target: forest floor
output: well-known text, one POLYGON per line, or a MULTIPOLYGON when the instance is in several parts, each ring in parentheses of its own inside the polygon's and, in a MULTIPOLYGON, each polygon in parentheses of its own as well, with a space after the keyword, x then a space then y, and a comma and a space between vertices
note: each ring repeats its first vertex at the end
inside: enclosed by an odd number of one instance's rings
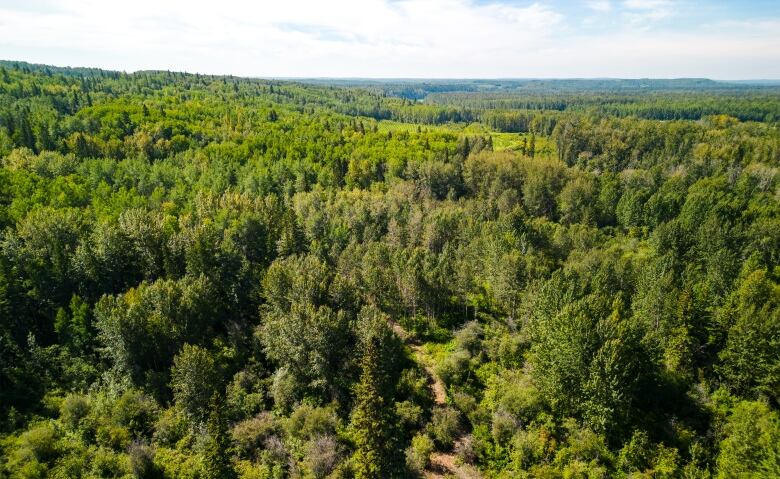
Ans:
MULTIPOLYGON (((433 367, 430 357, 415 336, 409 333, 399 324, 393 321, 390 324, 393 331, 411 349, 415 361, 422 366, 428 377, 435 405, 440 406, 447 406, 446 386, 436 373, 433 367)), ((482 474, 473 466, 460 463, 453 451, 441 452, 437 451, 432 454, 430 460, 431 464, 424 475, 424 479, 435 479, 453 477, 459 479, 483 479, 482 474)), ((459 437, 455 442, 456 447, 463 438, 459 437)))

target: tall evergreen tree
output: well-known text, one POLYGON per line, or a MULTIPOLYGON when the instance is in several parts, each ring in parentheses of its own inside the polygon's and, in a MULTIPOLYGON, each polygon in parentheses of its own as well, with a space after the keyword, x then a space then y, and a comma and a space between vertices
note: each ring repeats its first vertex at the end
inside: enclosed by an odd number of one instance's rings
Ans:
POLYGON ((224 405, 218 393, 215 393, 212 397, 209 408, 210 413, 207 423, 208 442, 204 454, 204 479, 233 479, 237 477, 231 462, 231 446, 226 418, 223 413, 224 405))
POLYGON ((353 458, 355 466, 355 478, 362 479, 386 478, 390 474, 387 456, 387 435, 388 425, 384 411, 386 406, 385 401, 379 390, 381 379, 379 348, 376 339, 366 342, 361 360, 361 373, 360 380, 356 388, 356 405, 353 413, 352 424, 354 431, 354 438, 357 448, 353 458))

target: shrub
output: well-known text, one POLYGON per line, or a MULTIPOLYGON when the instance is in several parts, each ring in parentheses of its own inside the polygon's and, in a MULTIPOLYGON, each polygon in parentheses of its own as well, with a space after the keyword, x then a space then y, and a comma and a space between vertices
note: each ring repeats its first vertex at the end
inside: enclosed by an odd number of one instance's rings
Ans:
MULTIPOLYGON (((288 462, 288 452, 282 440, 278 436, 274 435, 265 439, 263 443, 263 450, 259 453, 258 462, 266 466, 270 471, 283 471, 288 462)), ((271 477, 282 477, 275 475, 271 477)))
POLYGON ((188 432, 188 424, 184 415, 180 413, 178 409, 174 408, 170 408, 162 413, 155 424, 155 431, 153 435, 155 442, 165 445, 172 446, 184 438, 188 432))
POLYGON ((159 468, 161 476, 167 479, 203 479, 203 465, 202 456, 195 454, 189 454, 188 451, 163 447, 157 447, 155 450, 155 462, 159 468))
POLYGON ((47 470, 47 466, 33 459, 33 460, 27 462, 17 470, 15 477, 27 479, 44 479, 48 477, 47 470))
POLYGON ((60 408, 60 418, 62 422, 68 429, 73 430, 78 428, 83 418, 89 414, 90 408, 90 404, 86 397, 78 394, 71 394, 65 398, 60 408))
POLYGON ((720 452, 717 462, 718 478, 739 477, 776 477, 780 470, 780 416, 763 402, 742 401, 736 405, 727 421, 724 429, 725 437, 720 444, 720 452))
POLYGON ((274 400, 274 403, 277 409, 287 412, 291 409, 295 403, 298 395, 299 385, 294 376, 284 367, 280 367, 273 376, 273 381, 271 385, 270 393, 274 400))
POLYGON ((468 434, 456 442, 454 449, 455 454, 460 461, 465 464, 473 464, 479 455, 478 444, 472 435, 468 434))
POLYGON ((204 424, 208 415, 209 402, 218 381, 217 367, 211 353, 204 348, 188 344, 184 344, 180 351, 174 358, 174 363, 171 369, 171 380, 170 384, 176 403, 187 415, 194 425, 200 425, 204 424))
POLYGON ((445 384, 450 385, 457 384, 455 385, 464 384, 469 371, 471 356, 469 352, 461 349, 458 349, 446 357, 436 369, 437 374, 445 384))
POLYGON ((516 418, 508 412, 500 410, 493 414, 491 425, 491 432, 494 440, 500 444, 505 445, 520 427, 516 418))
POLYGON ((637 471, 642 471, 649 468, 652 460, 652 448, 647 433, 643 431, 635 431, 632 436, 629 442, 624 445, 619 454, 617 461, 619 469, 624 472, 629 473, 637 471))
POLYGON ((579 467, 578 463, 587 464, 587 470, 600 470, 596 465, 603 464, 609 464, 612 460, 612 455, 606 444, 604 436, 598 434, 589 429, 579 427, 574 420, 568 420, 564 425, 568 432, 565 446, 559 449, 558 453, 555 458, 555 462, 561 465, 566 465, 567 468, 571 467, 574 471, 579 467))
POLYGON ((104 425, 99 427, 96 432, 96 439, 98 444, 111 448, 117 451, 124 450, 129 447, 132 441, 132 433, 126 428, 121 426, 111 425, 104 425))
POLYGON ((306 456, 305 463, 306 467, 315 478, 323 478, 329 475, 337 465, 341 456, 338 444, 335 438, 330 435, 324 435, 315 437, 309 441, 306 447, 306 456))
POLYGON ((226 401, 232 417, 238 419, 242 419, 253 416, 261 411, 266 407, 264 387, 258 375, 251 371, 238 371, 234 376, 226 391, 226 401))
POLYGON ((478 406, 476 399, 471 395, 467 393, 461 392, 456 392, 452 394, 453 402, 456 408, 463 414, 467 416, 475 410, 478 406))
POLYGON ((113 418, 118 425, 123 426, 135 437, 149 436, 152 432, 157 413, 157 405, 153 399, 138 391, 128 391, 118 398, 113 408, 113 418))
POLYGON ((116 478, 124 476, 127 472, 127 463, 121 455, 105 448, 100 448, 94 454, 91 461, 91 466, 92 472, 91 476, 103 478, 116 478))
POLYGON ((431 391, 428 382, 427 376, 418 368, 409 368, 402 371, 396 388, 398 397, 405 397, 413 399, 419 403, 431 400, 431 391))
POLYGON ((58 453, 58 441, 56 429, 51 425, 44 422, 33 427, 21 435, 19 439, 20 446, 30 451, 36 460, 42 463, 48 462, 54 459, 58 453))
POLYGON ((452 447, 454 441, 457 436, 460 429, 460 423, 459 414, 455 409, 448 407, 438 407, 434 409, 432 418, 429 424, 428 429, 436 443, 440 447, 444 449, 448 449, 452 447))
POLYGON ((133 476, 139 479, 152 479, 158 477, 158 472, 154 462, 154 450, 147 445, 137 442, 132 444, 128 450, 130 471, 133 476))
POLYGON ((264 412, 254 418, 239 422, 232 428, 232 436, 236 446, 237 451, 242 457, 253 458, 258 450, 262 448, 265 441, 270 437, 279 433, 279 427, 275 419, 270 413, 264 412))
POLYGON ((410 401, 404 401, 395 403, 395 410, 399 423, 400 427, 407 431, 411 431, 417 429, 421 426, 423 419, 423 411, 420 406, 410 401))
POLYGON ((533 465, 541 461, 545 454, 545 451, 548 445, 543 438, 549 437, 543 429, 530 428, 526 430, 517 431, 512 440, 512 447, 511 458, 515 468, 522 470, 527 470, 533 465))
POLYGON ((467 323, 459 330, 455 333, 455 341, 457 348, 468 352, 471 354, 477 353, 481 346, 481 338, 483 333, 482 328, 478 322, 474 321, 471 321, 467 323))
POLYGON ((296 408, 289 418, 287 424, 287 428, 291 436, 304 439, 310 439, 316 436, 320 436, 334 433, 338 424, 338 417, 334 409, 330 407, 319 408, 304 404, 296 408))
POLYGON ((531 380, 530 376, 519 370, 507 370, 490 377, 487 382, 483 403, 488 410, 495 412, 500 410, 512 415, 523 425, 530 424, 542 410, 543 404, 538 390, 531 380))
POLYGON ((429 466, 431 453, 436 449, 433 440, 427 434, 419 433, 413 437, 411 444, 406 450, 406 463, 409 470, 418 475, 422 475, 423 471, 429 466))

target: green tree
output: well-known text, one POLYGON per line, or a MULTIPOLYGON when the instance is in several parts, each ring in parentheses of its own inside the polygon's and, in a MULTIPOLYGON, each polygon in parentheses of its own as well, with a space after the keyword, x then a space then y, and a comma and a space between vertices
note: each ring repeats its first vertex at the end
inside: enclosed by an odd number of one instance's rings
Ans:
POLYGON ((777 412, 772 410, 765 403, 744 401, 737 404, 726 421, 724 433, 726 437, 720 442, 717 463, 717 478, 725 478, 742 477, 746 478, 767 479, 780 476, 780 417, 777 412))
POLYGON ((390 477, 390 470, 388 458, 388 434, 389 426, 385 415, 387 407, 386 401, 380 393, 380 385, 383 380, 381 371, 378 367, 380 361, 378 341, 372 338, 364 344, 360 363, 361 373, 359 381, 355 389, 355 407, 353 411, 351 424, 356 450, 353 456, 356 479, 377 479, 390 477))
POLYGON ((89 305, 83 299, 76 295, 73 295, 69 306, 70 314, 63 308, 58 309, 55 319, 54 327, 60 338, 60 342, 69 346, 75 351, 87 352, 87 346, 91 343, 93 335, 91 328, 90 310, 89 305))
POLYGON ((772 398, 776 401, 780 399, 780 285, 773 281, 765 270, 757 270, 747 275, 722 309, 720 315, 723 325, 728 328, 726 343, 719 356, 721 361, 717 368, 728 386, 734 391, 743 395, 763 394, 772 398))
POLYGON ((232 463, 232 446, 229 434, 227 422, 223 412, 224 408, 223 402, 216 392, 211 399, 208 410, 209 412, 206 428, 208 437, 204 453, 204 479, 233 479, 237 477, 235 470, 232 463))
POLYGON ((185 343, 181 350, 174 358, 171 370, 171 388, 176 402, 189 417, 195 425, 201 424, 208 416, 209 403, 215 390, 219 384, 219 379, 216 364, 210 352, 203 348, 185 343))
POLYGON ((137 287, 117 296, 104 296, 95 307, 96 324, 105 353, 118 371, 139 385, 148 385, 161 394, 168 382, 167 375, 175 355, 185 343, 198 344, 213 333, 212 327, 215 322, 212 285, 202 276, 198 278, 186 277, 180 280, 159 280, 152 283, 143 282, 137 287))

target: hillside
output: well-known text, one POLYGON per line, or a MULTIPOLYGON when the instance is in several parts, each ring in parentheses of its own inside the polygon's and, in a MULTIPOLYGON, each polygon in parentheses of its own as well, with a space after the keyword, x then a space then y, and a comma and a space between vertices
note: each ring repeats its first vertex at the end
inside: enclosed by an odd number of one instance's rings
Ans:
POLYGON ((0 61, 0 477, 283 478, 483 477, 488 478, 767 478, 780 476, 780 92, 767 85, 725 84, 708 80, 270 80, 157 71, 128 73, 0 61))

